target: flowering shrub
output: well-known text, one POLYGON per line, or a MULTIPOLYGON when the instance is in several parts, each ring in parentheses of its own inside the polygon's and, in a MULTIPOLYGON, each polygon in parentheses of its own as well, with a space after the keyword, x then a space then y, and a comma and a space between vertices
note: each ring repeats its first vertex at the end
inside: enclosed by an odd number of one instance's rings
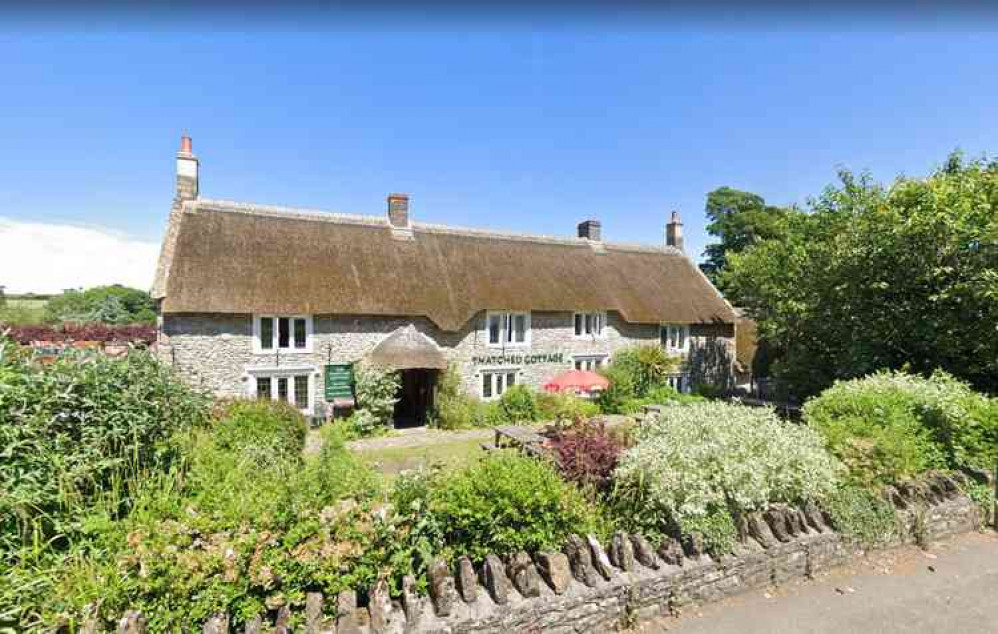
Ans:
POLYGON ((884 484, 911 477, 931 468, 958 468, 966 466, 993 468, 998 450, 998 402, 974 392, 964 383, 943 372, 938 372, 927 378, 896 372, 881 372, 864 378, 838 382, 804 406, 805 420, 825 437, 831 450, 849 467, 851 479, 864 484, 884 484))
POLYGON ((732 524, 718 520, 718 514, 734 514, 761 509, 774 502, 797 504, 809 499, 822 500, 835 486, 839 465, 824 448, 820 436, 810 429, 783 422, 770 410, 716 402, 690 404, 669 409, 637 429, 637 444, 623 455, 615 472, 617 503, 624 507, 624 516, 647 532, 687 532, 704 522, 716 526, 732 524))
POLYGON ((602 421, 580 421, 568 428, 557 432, 549 441, 550 447, 554 454, 559 471, 565 479, 585 487, 592 487, 599 491, 607 491, 610 485, 613 472, 617 465, 624 444, 608 431, 602 421))
POLYGON ((355 385, 358 408, 357 414, 363 417, 365 424, 357 425, 359 429, 372 429, 376 426, 386 427, 391 425, 394 414, 394 408, 399 398, 400 380, 397 372, 376 365, 361 363, 356 366, 355 385))

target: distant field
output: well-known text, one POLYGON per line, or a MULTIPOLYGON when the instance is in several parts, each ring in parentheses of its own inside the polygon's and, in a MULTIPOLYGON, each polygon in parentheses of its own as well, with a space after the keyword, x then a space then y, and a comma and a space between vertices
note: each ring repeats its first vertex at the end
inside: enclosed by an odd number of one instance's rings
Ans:
POLYGON ((13 295, 8 295, 4 306, 0 307, 0 322, 16 325, 24 325, 42 323, 44 319, 45 309, 48 300, 48 296, 36 296, 28 297, 13 295))

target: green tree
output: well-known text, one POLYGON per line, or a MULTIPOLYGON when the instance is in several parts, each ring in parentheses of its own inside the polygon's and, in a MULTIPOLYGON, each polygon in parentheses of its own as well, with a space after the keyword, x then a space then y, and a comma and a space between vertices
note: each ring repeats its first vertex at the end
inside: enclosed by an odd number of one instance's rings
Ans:
POLYGON ((760 195, 724 186, 712 191, 707 195, 705 210, 710 223, 706 228, 709 234, 718 238, 719 242, 707 245, 704 252, 705 260, 701 268, 715 284, 723 283, 722 273, 726 267, 730 255, 741 252, 760 241, 778 238, 784 235, 787 217, 793 210, 769 205, 760 195))
POLYGON ((783 237, 761 241, 741 253, 731 254, 721 280, 758 321, 760 337, 770 345, 775 358, 774 371, 798 397, 816 393, 837 379, 861 376, 878 369, 907 369, 924 374, 941 368, 985 391, 998 392, 998 265, 998 164, 982 160, 966 163, 955 153, 943 167, 925 179, 898 178, 889 188, 878 185, 868 176, 841 171, 840 182, 809 203, 811 213, 789 214, 783 237))
POLYGON ((46 320, 52 322, 98 322, 111 324, 154 323, 156 317, 154 303, 147 292, 119 285, 93 287, 85 290, 68 290, 60 295, 51 298, 46 307, 46 320))

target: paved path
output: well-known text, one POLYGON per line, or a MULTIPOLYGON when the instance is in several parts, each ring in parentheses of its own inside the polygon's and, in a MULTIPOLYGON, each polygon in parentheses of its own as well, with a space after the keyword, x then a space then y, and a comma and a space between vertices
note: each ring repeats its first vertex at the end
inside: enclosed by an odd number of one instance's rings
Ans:
POLYGON ((757 591, 690 611, 677 619, 665 619, 641 625, 634 630, 634 634, 658 634, 664 632, 684 634, 765 634, 786 632, 795 634, 908 633, 982 634, 998 632, 998 535, 990 533, 970 534, 935 546, 927 553, 911 547, 873 555, 858 563, 821 575, 817 579, 765 591, 757 591))

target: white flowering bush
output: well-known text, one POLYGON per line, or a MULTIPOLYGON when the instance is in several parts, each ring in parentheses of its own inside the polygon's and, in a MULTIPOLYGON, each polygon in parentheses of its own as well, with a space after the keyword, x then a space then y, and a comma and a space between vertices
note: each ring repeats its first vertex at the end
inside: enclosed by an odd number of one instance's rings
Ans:
POLYGON ((623 455, 615 472, 616 500, 629 523, 648 532, 704 532, 702 527, 713 527, 714 535, 704 534, 709 546, 721 551, 733 541, 734 524, 731 517, 745 512, 762 509, 774 502, 799 504, 807 500, 823 500, 834 489, 840 469, 839 463, 826 450, 821 437, 809 428, 781 421, 772 410, 717 402, 705 402, 667 409, 656 419, 650 420, 637 429, 637 444, 623 455))
POLYGON ((355 385, 358 408, 356 414, 360 416, 357 427, 363 435, 369 435, 377 427, 389 427, 392 422, 395 404, 398 402, 401 383, 398 372, 374 364, 362 363, 356 366, 355 385))

